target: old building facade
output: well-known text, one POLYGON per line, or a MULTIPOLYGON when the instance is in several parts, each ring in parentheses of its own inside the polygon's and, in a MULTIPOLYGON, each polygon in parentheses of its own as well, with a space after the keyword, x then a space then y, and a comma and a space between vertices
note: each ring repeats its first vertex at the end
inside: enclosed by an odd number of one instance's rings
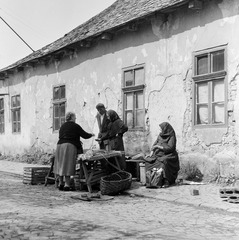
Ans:
MULTIPOLYGON (((213 164, 227 167, 228 174, 236 174, 239 164, 238 154, 239 118, 238 96, 239 50, 238 44, 239 40, 239 2, 235 0, 228 1, 218 0, 190 1, 174 0, 164 1, 156 0, 134 1, 120 0, 101 13, 55 42, 0 71, 0 137, 1 141, 0 150, 3 154, 15 154, 34 146, 42 147, 45 151, 52 151, 56 145, 60 124, 65 121, 64 116, 67 111, 75 111, 78 123, 87 131, 97 133, 96 112, 95 105, 101 101, 107 108, 116 110, 130 128, 124 137, 126 152, 131 155, 141 152, 147 152, 158 134, 158 124, 167 120, 174 128, 177 136, 177 146, 182 161, 190 160, 199 162, 203 172, 215 171, 213 164)), ((93 140, 84 140, 84 148, 90 148, 97 143, 93 140)))

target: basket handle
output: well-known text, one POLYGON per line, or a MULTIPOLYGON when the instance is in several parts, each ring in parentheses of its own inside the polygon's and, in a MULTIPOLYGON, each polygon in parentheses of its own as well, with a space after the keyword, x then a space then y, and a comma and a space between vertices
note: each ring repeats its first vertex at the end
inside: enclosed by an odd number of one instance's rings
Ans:
POLYGON ((119 174, 115 173, 112 174, 119 176, 117 177, 121 178, 119 179, 122 180, 122 178, 119 174))
POLYGON ((103 154, 99 154, 106 160, 107 163, 119 171, 123 171, 121 169, 114 165, 109 161, 108 160, 103 154))

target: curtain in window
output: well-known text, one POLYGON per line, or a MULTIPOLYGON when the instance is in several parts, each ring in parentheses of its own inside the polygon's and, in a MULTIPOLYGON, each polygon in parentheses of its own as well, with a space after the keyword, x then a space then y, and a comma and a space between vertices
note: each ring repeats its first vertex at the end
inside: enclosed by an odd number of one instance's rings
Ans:
POLYGON ((224 123, 224 104, 215 104, 213 107, 213 123, 218 123, 216 124, 223 123, 224 123))
POLYGON ((198 106, 198 112, 197 110, 198 114, 197 119, 197 124, 208 124, 208 107, 206 106, 200 105, 202 106, 198 106))

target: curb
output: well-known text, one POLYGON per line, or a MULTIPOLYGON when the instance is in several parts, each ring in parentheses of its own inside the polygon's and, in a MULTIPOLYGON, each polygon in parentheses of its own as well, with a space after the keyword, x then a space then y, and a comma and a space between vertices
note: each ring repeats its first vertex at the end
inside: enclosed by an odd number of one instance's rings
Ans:
MULTIPOLYGON (((225 211, 230 213, 239 214, 239 208, 236 206, 239 206, 231 203, 227 203, 232 205, 231 206, 219 206, 215 203, 216 204, 211 203, 199 202, 193 202, 189 200, 186 199, 186 200, 179 198, 173 197, 175 198, 169 198, 161 197, 158 195, 153 196, 149 194, 147 194, 137 193, 137 188, 136 190, 132 189, 125 191, 129 194, 132 194, 138 197, 142 197, 146 198, 157 199, 168 202, 172 202, 178 204, 183 204, 194 207, 197 207, 219 211, 225 211)), ((219 199, 220 201, 220 198, 219 199)))

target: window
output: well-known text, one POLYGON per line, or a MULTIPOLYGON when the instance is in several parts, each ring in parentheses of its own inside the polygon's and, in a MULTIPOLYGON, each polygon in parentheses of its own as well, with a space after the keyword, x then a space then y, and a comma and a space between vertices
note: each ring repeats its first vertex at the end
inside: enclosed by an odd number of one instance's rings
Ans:
POLYGON ((0 100, 0 132, 1 134, 4 133, 5 129, 4 120, 4 100, 2 97, 0 100))
POLYGON ((226 124, 226 85, 225 78, 226 74, 225 59, 226 55, 225 52, 225 48, 221 47, 197 53, 194 56, 194 87, 194 126, 217 126, 226 124))
POLYGON ((142 65, 132 68, 128 68, 123 70, 123 114, 124 121, 130 129, 143 129, 144 127, 145 108, 144 105, 144 90, 145 84, 144 86, 145 78, 145 70, 143 65, 142 65))
POLYGON ((66 106, 65 91, 65 85, 61 85, 63 86, 58 86, 53 88, 53 129, 54 131, 59 130, 60 126, 65 122, 65 110, 66 106))
POLYGON ((21 131, 21 116, 20 99, 20 95, 16 95, 11 97, 11 104, 12 120, 12 132, 15 133, 20 133, 21 131))

